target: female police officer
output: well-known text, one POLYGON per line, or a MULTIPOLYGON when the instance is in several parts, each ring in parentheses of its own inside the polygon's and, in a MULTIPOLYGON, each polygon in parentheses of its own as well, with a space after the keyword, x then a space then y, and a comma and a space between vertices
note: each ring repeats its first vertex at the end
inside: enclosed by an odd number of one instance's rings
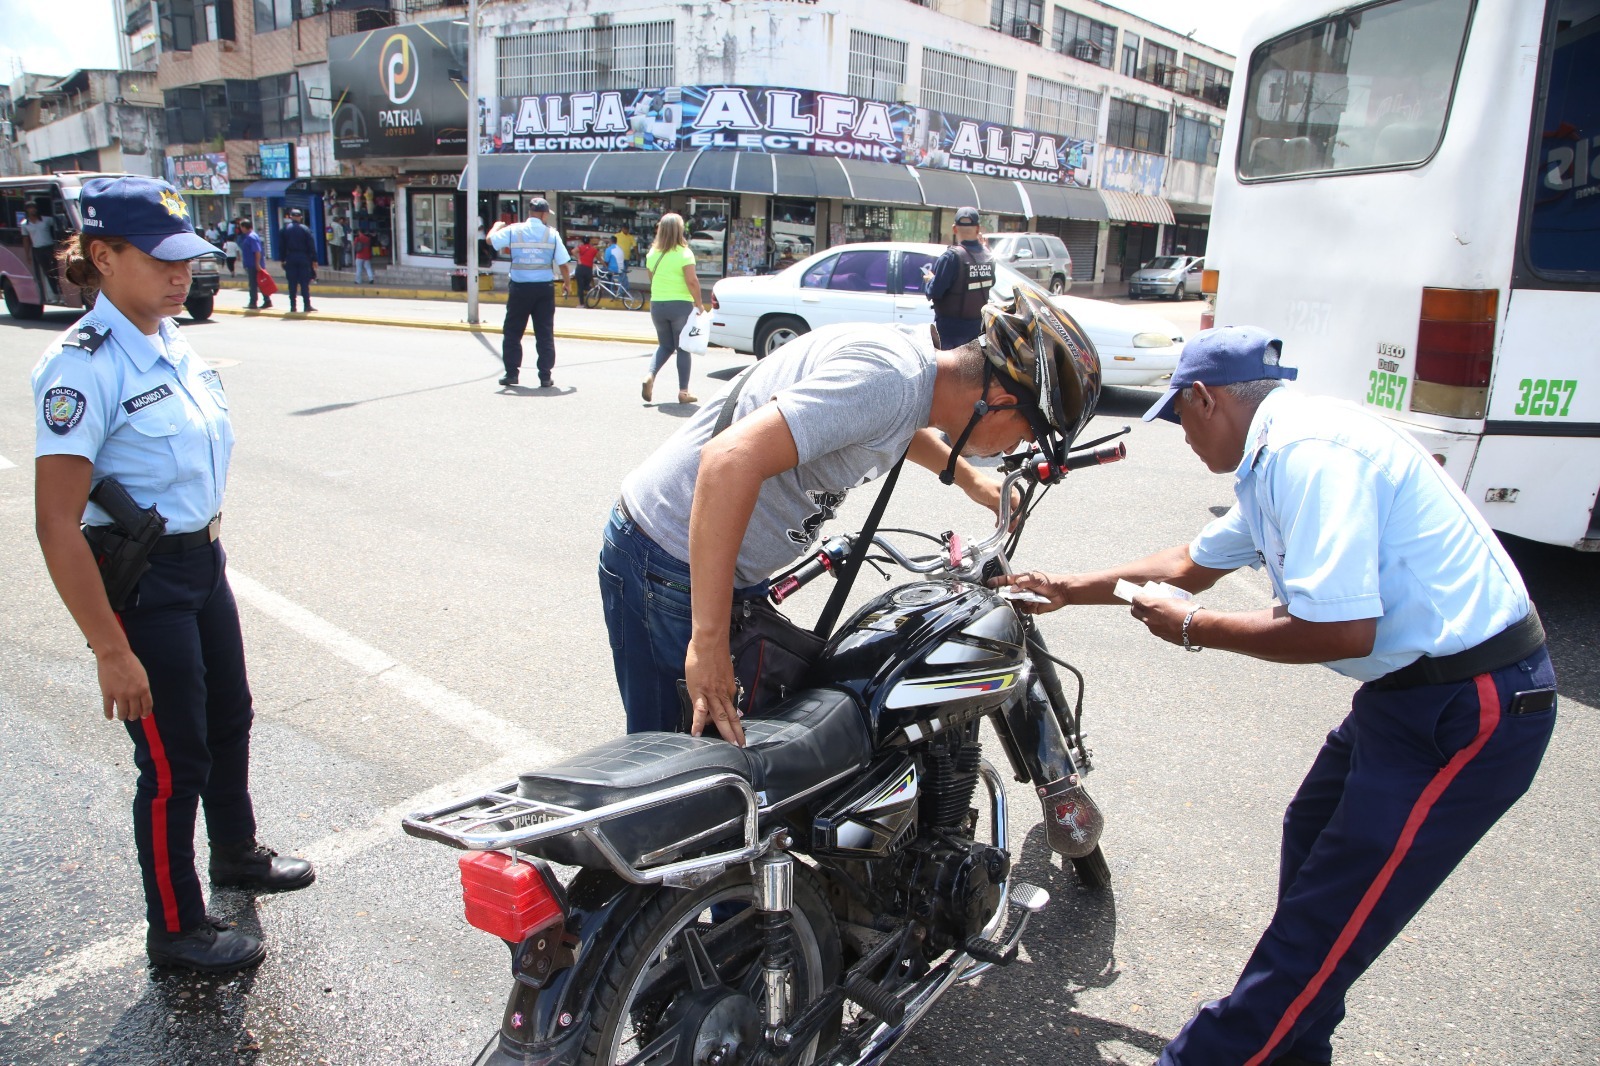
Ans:
POLYGON ((170 317, 182 306, 190 286, 190 260, 217 250, 195 234, 181 196, 160 180, 128 176, 88 180, 79 201, 84 230, 63 244, 62 261, 67 279, 100 295, 93 309, 46 351, 32 376, 37 408, 36 529, 56 589, 95 653, 105 716, 126 722, 140 773, 132 809, 149 924, 146 949, 152 962, 210 972, 230 971, 255 964, 265 955, 260 941, 208 916, 193 863, 196 805, 204 801, 213 884, 266 889, 299 889, 315 878, 309 862, 282 858, 257 843, 248 782, 248 752, 252 710, 236 603, 225 577, 219 514, 233 438, 225 395, 218 374, 198 359, 170 317), (109 478, 122 485, 140 508, 154 507, 167 523, 132 594, 114 612, 95 560, 113 536, 111 515, 90 499, 91 486, 109 478))

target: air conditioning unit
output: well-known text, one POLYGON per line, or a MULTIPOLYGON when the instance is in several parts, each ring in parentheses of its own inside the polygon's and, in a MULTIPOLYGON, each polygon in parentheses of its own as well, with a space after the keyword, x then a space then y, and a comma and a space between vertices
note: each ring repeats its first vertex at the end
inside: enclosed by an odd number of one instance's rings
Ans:
POLYGON ((1040 43, 1042 39, 1042 25, 1023 19, 1013 19, 1011 24, 1010 31, 1011 36, 1034 43, 1040 43))

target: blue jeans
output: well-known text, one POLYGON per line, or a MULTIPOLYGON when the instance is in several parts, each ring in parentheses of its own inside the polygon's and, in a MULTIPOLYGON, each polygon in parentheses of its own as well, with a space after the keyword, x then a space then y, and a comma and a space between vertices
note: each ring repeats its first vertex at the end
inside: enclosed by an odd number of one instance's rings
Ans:
POLYGON ((1284 1054, 1317 1064, 1332 1061, 1332 1034, 1344 1016, 1346 993, 1492 825, 1529 788, 1553 730, 1557 710, 1520 715, 1508 714, 1515 692, 1556 686, 1548 652, 1542 647, 1524 660, 1464 682, 1384 691, 1367 684, 1355 692, 1349 717, 1331 733, 1284 816, 1278 908, 1230 995, 1205 1005, 1161 1055, 1158 1066, 1265 1066, 1284 1054))
MULTIPOLYGON (((677 687, 684 674, 686 654, 692 631, 689 566, 658 546, 619 508, 614 508, 605 530, 598 571, 602 603, 617 680, 626 715, 628 733, 681 730, 682 712, 677 687)), ((764 583, 735 591, 740 599, 764 594, 764 583)))

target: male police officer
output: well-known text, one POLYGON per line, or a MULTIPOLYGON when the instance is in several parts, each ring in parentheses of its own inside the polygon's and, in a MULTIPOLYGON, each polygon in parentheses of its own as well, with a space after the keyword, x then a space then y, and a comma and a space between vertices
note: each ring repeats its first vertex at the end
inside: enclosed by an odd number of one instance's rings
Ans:
POLYGON ((290 313, 295 313, 297 292, 302 301, 304 313, 316 310, 310 304, 309 287, 314 271, 314 265, 317 253, 315 240, 308 227, 303 222, 303 211, 297 207, 289 210, 289 222, 280 230, 279 249, 285 271, 290 313))
POLYGON ((555 294, 554 290, 555 270, 559 268, 564 285, 571 277, 570 256, 558 231, 548 224, 549 204, 543 197, 532 200, 529 219, 509 225, 498 220, 486 237, 497 251, 511 248, 510 287, 503 329, 502 352, 506 374, 498 381, 501 386, 518 385, 522 356, 522 335, 530 320, 534 330, 540 388, 553 387, 552 372, 555 360, 554 329, 555 294))
POLYGON ((1213 473, 1234 473, 1237 504, 1190 542, 1096 574, 1018 574, 1014 583, 1049 600, 1022 610, 1053 610, 1066 604, 1113 603, 1116 581, 1164 581, 1192 592, 1204 591, 1238 566, 1265 567, 1281 606, 1251 611, 1221 611, 1183 599, 1136 596, 1131 613, 1156 636, 1193 652, 1212 647, 1281 663, 1321 663, 1360 682, 1347 719, 1330 734, 1284 817, 1277 910, 1230 995, 1204 1006, 1160 1056, 1159 1066, 1314 1066, 1331 1062, 1331 1034, 1344 1016, 1346 992, 1507 808, 1528 788, 1548 743, 1555 720, 1555 676, 1537 615, 1513 561, 1472 505, 1416 439, 1366 409, 1277 387, 1298 372, 1280 365, 1281 342, 1253 326, 1202 331, 1186 345, 1167 393, 1144 416, 1180 422, 1190 447, 1213 473))
POLYGON ((981 239, 979 214, 976 208, 968 206, 957 209, 953 229, 954 241, 930 269, 924 266, 924 290, 934 307, 936 331, 940 350, 956 348, 976 338, 982 330, 981 311, 987 301, 994 282, 994 264, 986 243, 981 239))

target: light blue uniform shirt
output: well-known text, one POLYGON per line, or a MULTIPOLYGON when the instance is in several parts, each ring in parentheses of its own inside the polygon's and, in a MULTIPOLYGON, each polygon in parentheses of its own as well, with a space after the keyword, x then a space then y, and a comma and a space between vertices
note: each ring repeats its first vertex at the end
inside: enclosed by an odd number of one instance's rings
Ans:
POLYGON ((1414 438, 1389 422, 1354 405, 1279 388, 1263 400, 1249 428, 1244 456, 1235 473, 1237 506, 1207 526, 1190 545, 1191 558, 1200 565, 1221 569, 1265 565, 1276 595, 1293 616, 1318 623, 1378 618, 1374 649, 1368 656, 1326 663, 1334 671, 1363 681, 1376 679, 1425 655, 1443 656, 1469 649, 1527 615, 1531 603, 1519 572, 1482 517, 1444 471, 1414 438))
POLYGON ((538 220, 530 219, 508 226, 491 235, 488 239, 493 247, 498 251, 510 248, 511 255, 510 280, 517 282, 551 282, 555 280, 555 268, 569 262, 571 258, 558 231, 538 220))
MULTIPOLYGON (((95 307, 47 349, 32 374, 36 414, 36 455, 78 455, 93 462, 93 481, 114 476, 141 507, 155 506, 166 520, 168 535, 202 530, 221 509, 234 437, 221 377, 196 356, 172 319, 162 319, 158 339, 145 336, 102 294, 95 307)), ((110 516, 90 502, 82 518, 87 525, 111 525, 110 516)))

